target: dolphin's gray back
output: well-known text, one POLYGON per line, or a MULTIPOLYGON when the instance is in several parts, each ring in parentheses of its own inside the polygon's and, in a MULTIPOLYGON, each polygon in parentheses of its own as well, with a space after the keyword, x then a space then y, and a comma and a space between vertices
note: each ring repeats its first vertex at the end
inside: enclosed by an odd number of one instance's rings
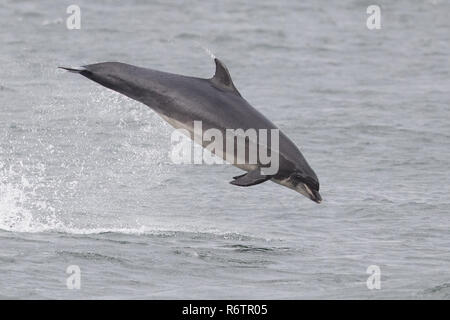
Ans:
POLYGON ((201 120, 214 128, 245 129, 253 128, 257 129, 262 128, 273 129, 277 127, 239 95, 234 92, 225 90, 214 84, 211 80, 174 74, 115 62, 109 62, 83 66, 93 74, 89 78, 96 81, 96 74, 101 74, 102 79, 106 74, 117 79, 116 85, 110 86, 106 85, 109 88, 124 94, 145 104, 157 112, 183 122, 188 122, 194 120, 201 120), (119 79, 116 75, 121 75, 119 79))

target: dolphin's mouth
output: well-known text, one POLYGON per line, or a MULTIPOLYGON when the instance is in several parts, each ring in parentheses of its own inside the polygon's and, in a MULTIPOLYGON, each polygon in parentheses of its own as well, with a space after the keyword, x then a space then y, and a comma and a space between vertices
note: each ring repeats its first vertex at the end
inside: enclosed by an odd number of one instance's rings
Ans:
POLYGON ((312 189, 305 184, 303 184, 305 189, 308 194, 309 198, 313 201, 317 203, 321 203, 322 199, 322 198, 318 191, 312 189))

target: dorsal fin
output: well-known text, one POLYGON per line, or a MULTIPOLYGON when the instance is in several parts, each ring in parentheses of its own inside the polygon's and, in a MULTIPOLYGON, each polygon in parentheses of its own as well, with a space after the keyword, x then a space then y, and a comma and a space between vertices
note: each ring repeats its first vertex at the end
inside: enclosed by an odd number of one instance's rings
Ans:
POLYGON ((227 68, 219 59, 215 58, 214 59, 216 65, 216 69, 214 77, 211 80, 213 83, 222 88, 227 89, 234 92, 235 93, 239 96, 241 96, 240 94, 234 85, 229 72, 227 68))

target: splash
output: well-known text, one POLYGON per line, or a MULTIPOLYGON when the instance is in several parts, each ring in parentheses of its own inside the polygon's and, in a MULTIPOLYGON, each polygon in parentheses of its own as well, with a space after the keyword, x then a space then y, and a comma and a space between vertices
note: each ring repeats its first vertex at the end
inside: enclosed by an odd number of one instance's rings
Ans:
POLYGON ((32 216, 30 212, 22 207, 22 204, 26 201, 26 197, 25 193, 21 190, 16 188, 10 184, 0 184, 0 229, 11 231, 16 230, 29 230, 32 224, 32 216))
MULTIPOLYGON (((42 219, 36 219, 28 207, 34 193, 31 183, 23 176, 20 177, 20 183, 10 182, 12 176, 17 178, 17 174, 12 167, 6 168, 0 162, 0 229, 8 231, 23 232, 40 232, 55 228, 58 224, 55 215, 51 214, 42 219)), ((45 202, 40 201, 35 203, 36 206, 52 211, 45 202)))
MULTIPOLYGON (((89 219, 78 219, 77 215, 73 213, 74 208, 69 205, 65 205, 59 209, 55 209, 52 205, 52 201, 56 201, 61 204, 65 204, 64 198, 60 198, 61 194, 56 192, 65 186, 51 179, 51 185, 54 187, 49 194, 45 177, 45 168, 35 171, 31 176, 30 168, 21 164, 7 167, 0 161, 0 230, 11 232, 28 233, 59 233, 75 235, 120 234, 141 236, 174 237, 180 234, 189 234, 205 238, 244 239, 250 236, 239 233, 237 230, 219 229, 209 226, 190 225, 164 221, 142 223, 137 220, 133 223, 98 219, 96 213, 92 212, 89 219), (56 196, 57 200, 52 200, 51 196, 56 196)), ((35 164, 33 168, 41 166, 35 164)))

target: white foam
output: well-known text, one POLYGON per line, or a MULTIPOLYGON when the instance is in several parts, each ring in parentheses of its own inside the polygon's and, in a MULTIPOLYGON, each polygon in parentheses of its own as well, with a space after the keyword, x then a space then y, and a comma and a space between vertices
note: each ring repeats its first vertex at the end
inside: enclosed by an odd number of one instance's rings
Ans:
MULTIPOLYGON (((224 237, 232 236, 237 237, 245 236, 240 234, 234 230, 221 230, 208 226, 189 225, 176 223, 163 222, 157 225, 149 222, 142 224, 136 220, 131 226, 126 223, 121 225, 110 225, 104 226, 103 222, 99 221, 90 221, 88 226, 84 225, 89 221, 85 221, 80 224, 78 220, 73 222, 70 218, 71 212, 64 212, 64 222, 60 217, 55 209, 47 199, 43 198, 39 191, 36 191, 41 184, 39 179, 30 178, 30 180, 26 178, 26 174, 22 171, 23 165, 17 166, 14 170, 11 166, 7 169, 0 161, 0 230, 12 232, 29 233, 41 233, 45 232, 70 234, 79 235, 86 235, 108 233, 114 233, 132 235, 172 235, 182 233, 193 233, 224 237)), ((92 218, 96 218, 93 212, 92 218)))
MULTIPOLYGON (((35 195, 35 186, 24 176, 16 172, 11 165, 8 169, 3 163, 0 163, 0 229, 8 231, 23 232, 41 232, 52 229, 58 226, 58 222, 52 209, 45 201, 34 201, 35 195), (37 220, 30 209, 30 203, 34 203, 34 207, 46 209, 49 214, 37 220)), ((22 162, 19 166, 23 167, 22 162)))
POLYGON ((26 192, 22 189, 16 187, 10 183, 2 183, 0 186, 0 229, 8 231, 23 232, 41 232, 53 229, 59 224, 51 215, 44 221, 39 221, 35 219, 31 211, 26 206, 26 204, 29 200, 26 192))
POLYGON ((218 230, 214 230, 210 228, 202 230, 195 226, 146 226, 137 224, 137 226, 112 226, 102 227, 90 226, 88 227, 72 225, 71 221, 65 222, 61 221, 52 206, 47 203, 45 199, 41 199, 36 195, 35 190, 36 186, 25 177, 16 172, 12 167, 6 169, 0 162, 0 230, 12 232, 37 233, 48 232, 53 232, 82 235, 109 233, 115 233, 135 235, 154 235, 169 234, 183 232, 194 232, 220 234, 218 230))

